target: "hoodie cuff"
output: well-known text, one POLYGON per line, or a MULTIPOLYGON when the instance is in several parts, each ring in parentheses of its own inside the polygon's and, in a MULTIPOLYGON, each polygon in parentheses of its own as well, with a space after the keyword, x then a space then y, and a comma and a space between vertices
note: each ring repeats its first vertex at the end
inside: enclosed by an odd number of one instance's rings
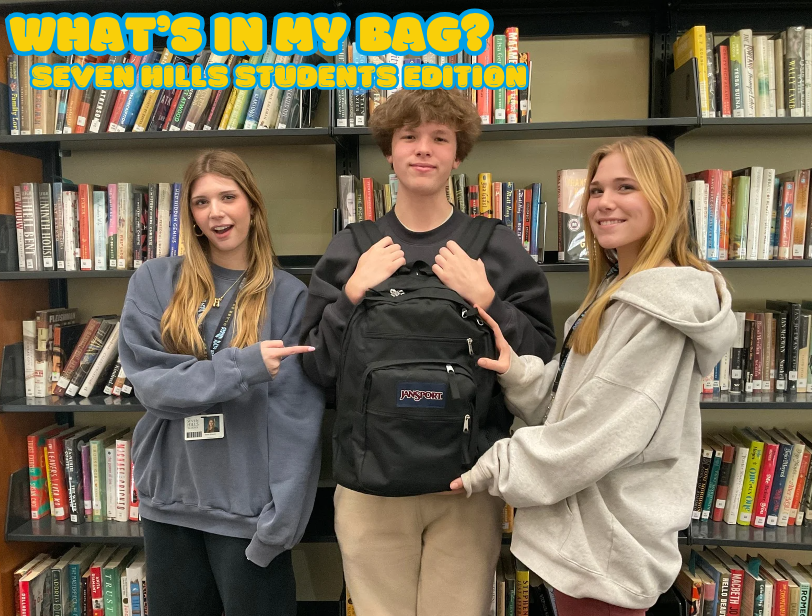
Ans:
POLYGON ((271 563, 273 559, 285 550, 280 546, 270 545, 264 543, 255 535, 246 549, 245 553, 248 560, 261 567, 265 568, 271 563))
POLYGON ((262 357, 260 342, 245 348, 235 350, 235 362, 240 372, 242 380, 248 387, 273 380, 269 372, 262 357))
POLYGON ((498 375, 497 379, 501 387, 508 390, 513 387, 522 385, 525 379, 527 370, 525 362, 518 356, 511 347, 510 356, 510 367, 505 373, 498 375))
POLYGON ((468 498, 474 493, 488 491, 489 482, 492 477, 492 473, 481 464, 485 459, 484 455, 477 464, 472 469, 461 476, 468 498))

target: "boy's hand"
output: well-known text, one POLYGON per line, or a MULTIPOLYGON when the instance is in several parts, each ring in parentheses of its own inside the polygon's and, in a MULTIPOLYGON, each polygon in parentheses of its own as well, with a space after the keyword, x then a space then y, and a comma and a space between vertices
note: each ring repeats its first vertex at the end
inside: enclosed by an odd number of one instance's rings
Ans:
POLYGON ((495 296, 495 292, 491 286, 487 278, 485 267, 481 260, 473 260, 467 254, 457 243, 452 240, 445 247, 441 248, 431 269, 445 285, 455 291, 470 303, 489 308, 495 296))
POLYGON ((372 288, 389 278, 402 266, 406 263, 404 253, 399 245, 394 243, 391 237, 387 236, 375 244, 360 257, 353 274, 345 285, 345 292, 353 304, 358 304, 368 289, 372 288))

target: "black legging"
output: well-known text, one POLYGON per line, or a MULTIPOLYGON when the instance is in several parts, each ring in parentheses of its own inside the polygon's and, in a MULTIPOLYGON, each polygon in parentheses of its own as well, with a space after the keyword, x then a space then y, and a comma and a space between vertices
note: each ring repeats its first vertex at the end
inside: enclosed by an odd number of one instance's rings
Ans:
POLYGON ((265 569, 247 560, 245 553, 249 540, 212 534, 183 527, 142 519, 146 554, 147 612, 150 616, 236 616, 296 616, 296 590, 290 550, 281 553, 265 569))

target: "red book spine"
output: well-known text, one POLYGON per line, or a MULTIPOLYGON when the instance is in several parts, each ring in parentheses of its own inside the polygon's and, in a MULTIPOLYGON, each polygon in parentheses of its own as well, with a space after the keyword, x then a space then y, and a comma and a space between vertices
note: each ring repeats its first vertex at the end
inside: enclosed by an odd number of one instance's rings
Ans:
POLYGON ((374 195, 373 178, 363 178, 363 188, 364 210, 364 219, 375 221, 374 195))
POLYGON ((729 60, 729 47, 722 45, 719 48, 720 52, 721 76, 721 83, 717 86, 721 87, 722 117, 731 118, 731 96, 730 83, 729 60))
MULTIPOLYGON (((118 124, 121 118, 121 114, 128 98, 130 90, 126 89, 121 89, 118 93, 110 118, 106 131, 109 132, 118 132, 118 124)), ((131 55, 129 63, 133 64, 136 69, 136 75, 138 72, 138 68, 146 56, 140 55, 142 56, 131 55)))
MULTIPOLYGON (((483 87, 477 91, 477 111, 480 116, 482 124, 492 124, 493 112, 493 90, 483 87)), ((487 40, 485 50, 477 56, 476 63, 482 65, 493 64, 493 36, 489 36, 487 40)))
POLYGON ((732 172, 728 170, 721 170, 721 189, 720 212, 720 229, 719 260, 728 260, 729 244, 731 196, 732 180, 732 172))
POLYGON ((21 614, 23 616, 32 616, 32 610, 30 590, 30 582, 21 580, 19 586, 19 594, 21 614))
POLYGON ((802 459, 801 467, 792 502, 790 513, 788 520, 788 526, 795 525, 799 510, 801 497, 808 479, 808 473, 810 458, 811 454, 809 450, 805 450, 802 459))
POLYGON ((177 89, 174 94, 168 111, 167 116, 162 128, 163 131, 167 131, 170 125, 180 98, 183 92, 181 89, 177 89))
POLYGON ((134 521, 138 521, 139 517, 139 499, 137 490, 134 479, 134 463, 131 462, 130 490, 129 507, 129 520, 134 521))
POLYGON ((730 583, 728 597, 727 616, 741 616, 741 609, 743 589, 744 570, 740 569, 734 568, 730 570, 730 583))
POLYGON ((479 216, 479 189, 478 185, 467 186, 469 193, 469 214, 471 218, 479 216))
POLYGON ((779 448, 776 443, 765 443, 760 473, 756 491, 756 504, 751 521, 751 525, 756 528, 764 528, 765 524, 774 474, 779 448))
POLYGON ((762 388, 762 381, 764 349, 764 313, 755 313, 754 328, 754 348, 753 387, 753 392, 761 392, 762 388))
POLYGON ((792 253, 793 229, 793 208, 795 193, 795 182, 788 181, 783 183, 782 197, 780 205, 779 216, 780 229, 778 258, 787 260, 791 259, 792 253))
POLYGON ((64 443, 62 438, 53 437, 46 440, 47 449, 49 473, 51 477, 51 481, 54 504, 54 518, 61 521, 67 519, 68 515, 67 498, 67 493, 64 470, 63 457, 63 449, 64 443))
POLYGON ((78 185, 79 209, 80 256, 80 269, 83 271, 88 271, 93 269, 93 265, 90 250, 91 241, 90 232, 90 194, 89 185, 85 184, 78 185))
POLYGON ((716 491, 714 509, 712 513, 712 521, 722 521, 727 498, 729 491, 729 483, 733 465, 735 458, 735 448, 731 445, 725 445, 723 450, 722 467, 720 474, 719 483, 716 491))
POLYGON ((102 575, 101 566, 95 565, 91 567, 90 584, 90 590, 92 602, 92 612, 93 616, 105 616, 104 602, 103 597, 102 575))

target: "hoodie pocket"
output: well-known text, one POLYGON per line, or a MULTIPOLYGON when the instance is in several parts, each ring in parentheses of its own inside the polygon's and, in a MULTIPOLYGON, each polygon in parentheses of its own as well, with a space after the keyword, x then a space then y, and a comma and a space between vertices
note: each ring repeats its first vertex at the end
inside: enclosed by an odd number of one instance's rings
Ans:
POLYGON ((614 535, 614 516, 608 511, 600 498, 590 499, 588 495, 574 495, 566 498, 566 507, 570 514, 571 523, 569 531, 559 550, 559 555, 582 568, 600 575, 606 575, 611 555, 614 535))

